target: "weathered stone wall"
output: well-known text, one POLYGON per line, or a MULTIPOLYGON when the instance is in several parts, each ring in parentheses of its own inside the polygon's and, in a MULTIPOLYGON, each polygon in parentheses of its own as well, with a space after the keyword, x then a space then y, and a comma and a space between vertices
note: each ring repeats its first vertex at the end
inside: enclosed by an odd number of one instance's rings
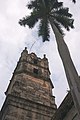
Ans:
POLYGON ((18 74, 14 76, 14 80, 13 80, 11 85, 10 86, 8 90, 8 93, 6 94, 11 94, 15 96, 19 96, 19 97, 34 101, 38 103, 40 103, 46 105, 51 106, 55 105, 56 108, 55 102, 55 98, 56 97, 52 96, 52 91, 51 87, 52 88, 50 83, 48 81, 44 81, 44 80, 33 77, 32 76, 21 73, 22 74, 18 74))
POLYGON ((29 100, 26 100, 22 98, 22 99, 18 97, 15 98, 15 96, 8 95, 7 100, 6 99, 5 104, 2 109, 2 114, 0 116, 0 120, 50 120, 52 116, 55 112, 55 109, 51 107, 47 106, 37 103, 33 102, 29 100))

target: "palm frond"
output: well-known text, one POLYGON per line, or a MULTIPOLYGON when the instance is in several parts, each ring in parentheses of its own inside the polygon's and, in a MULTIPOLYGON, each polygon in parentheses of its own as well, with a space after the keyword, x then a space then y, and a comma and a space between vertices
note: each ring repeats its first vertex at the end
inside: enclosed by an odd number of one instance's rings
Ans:
POLYGON ((35 0, 33 1, 34 0, 30 1, 29 5, 28 3, 27 5, 28 9, 33 9, 38 10, 43 8, 41 7, 44 7, 42 0, 35 0))
POLYGON ((30 1, 31 2, 27 4, 28 9, 32 9, 36 7, 37 7, 37 0, 33 1, 34 0, 30 1))
MULTIPOLYGON (((30 1, 31 2, 27 4, 28 9, 37 9, 41 6, 42 0, 35 0, 33 1, 34 0, 30 1)), ((43 5, 43 4, 42 3, 42 5, 43 5)))
POLYGON ((54 12, 55 14, 56 12, 56 16, 58 14, 60 16, 72 17, 72 15, 73 14, 69 13, 69 8, 63 8, 63 7, 59 9, 54 12))
POLYGON ((50 34, 49 25, 47 19, 41 19, 40 21, 38 34, 40 36, 42 36, 43 42, 48 41, 49 41, 49 36, 50 38, 49 32, 50 34))
POLYGON ((63 6, 63 2, 56 2, 58 1, 51 3, 50 7, 51 6, 52 6, 52 10, 53 9, 61 8, 63 6))
POLYGON ((38 22, 39 15, 38 12, 34 11, 30 13, 32 14, 29 16, 24 17, 26 18, 20 19, 19 24, 24 26, 27 25, 30 27, 28 28, 33 28, 36 23, 37 22, 38 22))
POLYGON ((64 16, 59 16, 61 15, 57 16, 56 17, 56 21, 60 22, 58 23, 60 24, 67 30, 68 30, 69 32, 70 28, 74 28, 73 24, 74 20, 64 16))

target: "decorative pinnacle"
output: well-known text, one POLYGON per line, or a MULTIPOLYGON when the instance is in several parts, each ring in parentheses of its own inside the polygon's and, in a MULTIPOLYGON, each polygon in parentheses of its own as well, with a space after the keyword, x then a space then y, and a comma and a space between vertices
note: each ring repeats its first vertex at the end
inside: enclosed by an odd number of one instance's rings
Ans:
POLYGON ((27 48, 28 47, 25 47, 22 53, 23 55, 24 52, 28 53, 27 48))
POLYGON ((49 59, 46 58, 46 54, 44 54, 44 58, 42 59, 47 60, 49 59))
POLYGON ((25 47, 25 50, 27 50, 27 47, 25 47))
POLYGON ((27 48, 26 46, 24 50, 25 51, 28 53, 27 48))
POLYGON ((46 54, 44 54, 44 58, 46 58, 46 54))

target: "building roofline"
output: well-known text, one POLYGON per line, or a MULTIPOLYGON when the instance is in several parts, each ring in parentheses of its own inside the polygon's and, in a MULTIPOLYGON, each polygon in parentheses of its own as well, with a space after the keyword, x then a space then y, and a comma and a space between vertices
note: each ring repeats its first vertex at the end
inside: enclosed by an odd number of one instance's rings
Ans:
POLYGON ((63 119, 66 115, 68 112, 72 107, 74 105, 73 100, 71 94, 70 90, 66 96, 57 110, 52 119, 53 120, 63 120, 63 119))

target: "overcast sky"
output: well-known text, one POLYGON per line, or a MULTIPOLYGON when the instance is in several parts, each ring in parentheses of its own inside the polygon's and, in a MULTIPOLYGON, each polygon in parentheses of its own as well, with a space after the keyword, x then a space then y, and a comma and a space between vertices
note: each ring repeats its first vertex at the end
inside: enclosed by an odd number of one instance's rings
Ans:
MULTIPOLYGON (((40 39, 37 35, 37 26, 33 29, 32 30, 27 27, 26 28, 22 27, 18 24, 19 19, 23 17, 28 14, 29 14, 29 10, 26 7, 27 2, 31 0, 0 0, 0 109, 5 99, 4 91, 5 92, 7 88, 7 87, 12 76, 12 74, 16 66, 17 62, 19 59, 20 55, 23 50, 25 46, 27 47, 29 52, 35 52, 37 55, 38 56, 42 58, 45 53, 49 61, 49 65, 51 73, 51 78, 54 85, 53 95, 55 95, 57 105, 59 105, 65 96, 67 92, 68 88, 68 86, 64 71, 60 58, 57 51, 57 48, 55 40, 55 37, 52 32, 51 35, 51 41, 49 42, 42 43, 41 38, 40 39), (35 43, 33 47, 32 48, 33 43, 35 43)), ((64 38, 68 46, 73 60, 75 65, 79 75, 80 73, 80 1, 78 0, 76 4, 75 5, 69 0, 64 0, 64 6, 68 6, 70 8, 70 12, 72 13, 75 20, 74 24, 76 28, 68 32, 65 31, 65 35, 66 34, 64 38)))

